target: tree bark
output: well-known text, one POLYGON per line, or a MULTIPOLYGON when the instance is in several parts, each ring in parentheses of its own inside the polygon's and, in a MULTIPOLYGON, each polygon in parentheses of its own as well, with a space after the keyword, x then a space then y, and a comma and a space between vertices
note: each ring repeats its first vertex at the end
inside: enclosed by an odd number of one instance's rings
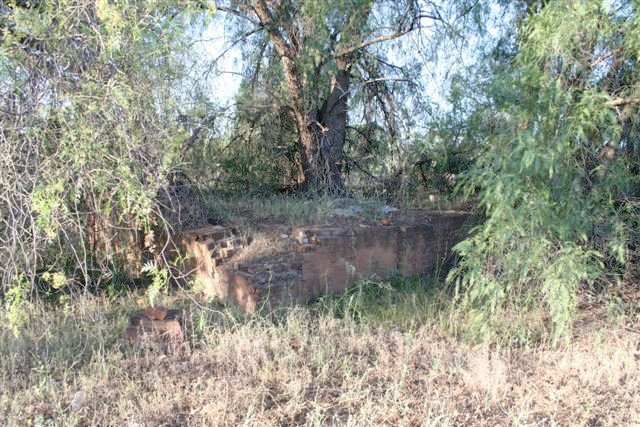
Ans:
MULTIPOLYGON (((333 77, 329 93, 321 109, 307 113, 294 109, 300 140, 300 149, 301 167, 303 175, 300 185, 331 193, 339 193, 343 190, 342 169, 344 158, 344 146, 346 135, 350 73, 348 64, 344 64, 333 77)), ((293 104, 301 104, 292 99, 293 104)))
POLYGON ((321 171, 327 190, 342 191, 342 168, 344 157, 344 145, 346 138, 346 133, 350 79, 350 67, 346 64, 338 64, 341 65, 333 78, 329 95, 320 113, 320 124, 322 131, 321 138, 318 144, 320 148, 321 171))

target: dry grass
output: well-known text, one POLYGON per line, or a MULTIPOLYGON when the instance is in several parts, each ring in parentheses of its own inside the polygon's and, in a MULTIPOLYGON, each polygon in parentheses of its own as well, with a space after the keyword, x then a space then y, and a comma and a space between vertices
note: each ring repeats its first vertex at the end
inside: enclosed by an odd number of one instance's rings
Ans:
POLYGON ((563 347, 502 348, 494 345, 471 346, 441 335, 428 323, 409 330, 358 323, 348 319, 339 319, 304 308, 293 309, 276 319, 239 320, 230 313, 188 306, 189 349, 185 354, 170 356, 142 353, 127 347, 121 338, 127 319, 123 313, 134 308, 128 301, 111 302, 96 296, 62 309, 36 311, 20 337, 16 337, 6 328, 1 329, 0 354, 0 417, 5 425, 244 425, 259 426, 282 425, 407 425, 640 425, 640 333, 622 327, 606 326, 579 337, 563 347))

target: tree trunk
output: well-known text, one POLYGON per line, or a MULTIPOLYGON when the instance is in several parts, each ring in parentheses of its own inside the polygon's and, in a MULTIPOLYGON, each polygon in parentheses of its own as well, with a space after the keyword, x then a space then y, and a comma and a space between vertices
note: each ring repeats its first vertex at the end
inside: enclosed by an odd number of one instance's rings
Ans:
POLYGON ((321 109, 304 115, 302 120, 298 120, 302 164, 305 185, 321 191, 332 193, 339 193, 343 190, 342 173, 344 154, 343 150, 346 137, 348 94, 350 82, 350 73, 347 65, 339 69, 332 80, 332 85, 328 96, 321 109))
MULTIPOLYGON (((252 10, 267 30, 283 65, 284 76, 291 93, 291 107, 298 131, 300 163, 297 167, 298 171, 298 185, 325 192, 338 193, 342 191, 343 187, 341 176, 344 155, 343 150, 346 134, 346 126, 351 63, 353 59, 353 48, 335 58, 338 70, 332 80, 331 88, 322 108, 318 111, 308 111, 304 101, 304 83, 295 59, 300 55, 299 47, 291 44, 285 37, 283 32, 274 22, 273 16, 266 1, 257 0, 252 2, 252 10)), ((362 16, 368 16, 370 8, 362 16)))

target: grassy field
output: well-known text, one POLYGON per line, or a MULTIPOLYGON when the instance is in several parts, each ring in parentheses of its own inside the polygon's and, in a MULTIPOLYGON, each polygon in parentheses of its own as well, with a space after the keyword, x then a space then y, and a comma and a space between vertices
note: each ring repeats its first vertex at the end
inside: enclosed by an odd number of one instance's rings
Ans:
POLYGON ((572 340, 554 347, 542 341, 524 346, 508 345, 495 341, 474 345, 446 326, 450 311, 419 279, 402 289, 385 283, 374 283, 308 307, 297 307, 247 318, 227 307, 198 304, 182 295, 165 301, 185 308, 188 339, 183 352, 166 355, 132 349, 123 338, 128 314, 137 309, 134 294, 111 299, 97 296, 80 297, 69 304, 48 309, 41 305, 31 307, 29 319, 17 337, 6 325, 0 331, 0 417, 4 426, 113 425, 123 426, 182 425, 248 425, 252 426, 327 425, 438 425, 570 425, 640 425, 640 334, 633 314, 607 314, 606 307, 594 307, 577 325, 572 340))

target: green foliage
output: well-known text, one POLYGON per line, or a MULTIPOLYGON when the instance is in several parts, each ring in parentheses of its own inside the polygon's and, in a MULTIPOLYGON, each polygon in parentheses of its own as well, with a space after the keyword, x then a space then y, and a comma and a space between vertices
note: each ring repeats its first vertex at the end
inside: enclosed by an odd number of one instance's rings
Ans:
MULTIPOLYGON (((123 2, 73 0, 60 2, 17 2, 3 7, 0 23, 0 108, 3 112, 0 120, 0 227, 0 253, 0 289, 4 290, 24 271, 28 280, 35 281, 39 271, 57 271, 66 275, 68 284, 92 285, 92 281, 107 278, 94 274, 124 256, 131 248, 130 237, 163 221, 158 195, 170 185, 170 176, 179 169, 181 147, 187 137, 175 114, 179 94, 173 89, 186 72, 181 54, 188 49, 186 34, 203 22, 210 11, 205 3, 191 2, 178 6, 171 1, 123 2)), ((54 287, 61 282, 51 275, 54 287)))
POLYGON ((617 110, 608 101, 621 94, 638 93, 638 57, 628 40, 637 36, 638 28, 632 24, 638 13, 637 4, 627 3, 625 8, 613 11, 600 1, 550 2, 528 20, 521 37, 514 65, 492 81, 491 93, 498 110, 493 120, 497 128, 487 137, 487 147, 463 186, 466 193, 478 197, 487 217, 470 238, 456 246, 463 260, 448 278, 454 284, 463 311, 483 316, 476 326, 485 333, 508 316, 517 317, 520 311, 535 310, 541 303, 546 309, 555 341, 568 336, 577 307, 578 289, 631 262, 628 251, 633 224, 637 222, 638 212, 631 207, 638 188, 637 161, 638 140, 636 131, 639 117, 637 106, 629 105, 617 110), (625 109, 631 109, 634 113, 624 116, 625 109))
POLYGON ((13 332, 16 337, 19 335, 21 327, 28 321, 29 317, 28 311, 31 306, 29 299, 30 287, 29 283, 24 276, 20 276, 15 279, 14 283, 6 292, 3 299, 4 307, 6 314, 6 318, 8 322, 8 326, 13 332))
POLYGON ((187 172, 193 179, 210 189, 242 193, 247 191, 272 193, 277 190, 285 188, 295 181, 295 164, 297 153, 294 126, 288 114, 276 109, 267 111, 263 110, 266 101, 257 91, 252 96, 248 95, 241 101, 252 106, 241 106, 233 129, 226 135, 212 137, 192 149, 188 157, 190 167, 187 172))
POLYGON ((169 277, 169 272, 167 268, 161 268, 154 262, 149 261, 142 267, 142 273, 146 274, 151 278, 151 282, 146 291, 146 296, 151 306, 154 307, 156 301, 161 292, 167 289, 169 277))
POLYGON ((391 326, 406 329, 416 328, 425 323, 436 322, 445 327, 447 326, 446 318, 451 308, 451 299, 439 287, 438 276, 423 278, 406 278, 398 277, 389 281, 384 281, 374 278, 364 279, 338 296, 323 296, 317 304, 321 311, 333 317, 349 319, 363 324, 391 326))

